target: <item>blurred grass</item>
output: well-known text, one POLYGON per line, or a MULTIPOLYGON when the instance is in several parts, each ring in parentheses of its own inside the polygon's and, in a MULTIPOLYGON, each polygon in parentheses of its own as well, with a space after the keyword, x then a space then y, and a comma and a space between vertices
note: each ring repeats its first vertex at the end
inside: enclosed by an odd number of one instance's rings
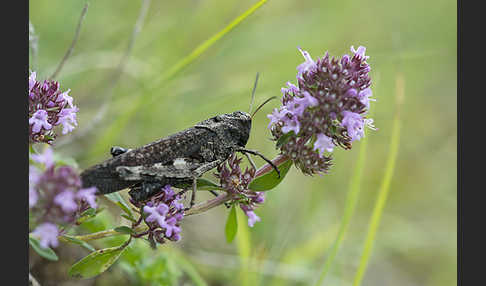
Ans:
MULTIPOLYGON (((362 285, 410 285, 443 286, 456 285, 456 135, 456 3, 449 0, 419 1, 310 1, 269 1, 169 83, 156 89, 148 89, 173 65, 258 1, 185 0, 181 1, 152 1, 144 26, 135 43, 133 52, 114 94, 109 110, 102 124, 86 137, 57 149, 59 153, 74 157, 82 169, 108 157, 111 145, 130 147, 139 146, 188 127, 201 120, 217 114, 237 110, 248 111, 255 73, 260 72, 255 105, 274 95, 280 96, 280 88, 288 81, 294 81, 297 65, 304 61, 296 46, 309 51, 313 57, 322 56, 325 51, 337 56, 348 53, 350 46, 366 45, 370 60, 373 95, 377 100, 371 107, 378 130, 367 133, 367 158, 360 187, 360 196, 342 244, 326 277, 327 285, 352 285, 361 254, 370 215, 383 179, 394 116, 395 79, 400 73, 407 84, 406 97, 401 113, 401 140, 390 190, 362 285), (109 142, 98 143, 108 129, 142 96, 157 98, 133 114, 121 133, 109 142), (93 155, 86 151, 94 149, 107 150, 93 155)), ((291 168, 285 183, 268 193, 265 205, 255 211, 263 219, 250 229, 250 281, 256 285, 308 285, 317 279, 343 219, 347 192, 362 142, 357 142, 351 151, 336 150, 331 172, 325 176, 308 177, 291 168)), ((142 1, 91 1, 75 50, 59 76, 62 90, 69 88, 79 110, 78 121, 80 129, 88 124, 104 100, 103 89, 128 43, 142 1)), ((241 268, 236 239, 231 245, 225 242, 224 225, 228 211, 222 207, 198 216, 184 218, 182 242, 169 246, 182 251, 208 285, 237 285, 241 268), (211 257, 225 257, 225 261, 211 257)), ((70 44, 84 1, 39 0, 30 2, 29 17, 38 36, 38 78, 51 75, 70 44)), ((262 108, 253 120, 252 134, 247 146, 271 157, 277 154, 269 137, 266 115, 278 104, 275 100, 262 108)), ((124 274, 116 269, 95 280, 98 286, 124 280, 124 274)), ((209 194, 200 194, 199 200, 209 198, 209 194)))
POLYGON ((401 125, 400 110, 404 100, 404 93, 405 85, 404 80, 401 74, 397 74, 396 83, 396 111, 393 122, 388 158, 383 179, 370 220, 368 230, 364 244, 363 251, 358 269, 352 286, 360 286, 370 259, 372 249, 377 235, 377 231, 390 189, 390 184, 393 176, 400 140, 400 129, 401 125))

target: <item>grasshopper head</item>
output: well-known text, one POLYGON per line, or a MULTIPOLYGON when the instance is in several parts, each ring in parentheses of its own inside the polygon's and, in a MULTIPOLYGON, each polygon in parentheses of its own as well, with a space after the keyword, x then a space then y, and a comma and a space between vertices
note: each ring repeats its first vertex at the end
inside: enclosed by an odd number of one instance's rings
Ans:
POLYGON ((252 120, 250 114, 244 112, 238 111, 234 111, 236 112, 221 115, 219 116, 222 121, 226 127, 227 132, 231 135, 231 140, 241 147, 245 147, 250 135, 251 125, 252 120))
POLYGON ((234 111, 236 112, 218 115, 211 118, 203 121, 198 124, 200 126, 204 126, 220 134, 226 140, 228 144, 233 144, 237 145, 241 147, 245 147, 250 135, 251 125, 252 120, 250 114, 244 112, 238 111, 234 111))

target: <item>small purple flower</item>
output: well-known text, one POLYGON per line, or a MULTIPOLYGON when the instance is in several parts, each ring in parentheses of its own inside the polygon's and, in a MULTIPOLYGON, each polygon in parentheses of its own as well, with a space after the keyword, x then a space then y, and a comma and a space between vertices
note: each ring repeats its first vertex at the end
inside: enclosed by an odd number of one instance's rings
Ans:
POLYGON ((299 92, 299 88, 290 82, 286 82, 287 88, 282 88, 281 90, 282 94, 290 93, 297 94, 299 92))
POLYGON ((265 193, 263 192, 256 192, 256 196, 252 198, 252 201, 258 204, 261 204, 265 202, 265 193))
POLYGON ((176 225, 177 221, 176 217, 172 217, 167 220, 165 225, 163 227, 167 228, 166 229, 165 235, 166 237, 170 237, 176 234, 180 233, 181 229, 176 225))
POLYGON ((331 152, 333 152, 333 148, 335 147, 334 143, 332 142, 332 138, 329 137, 324 134, 320 133, 316 135, 317 139, 314 143, 314 150, 319 150, 319 153, 321 157, 324 153, 324 151, 331 152))
POLYGON ((354 46, 351 46, 351 51, 357 56, 364 60, 366 60, 370 57, 369 56, 365 56, 365 54, 366 48, 362 46, 359 46, 357 50, 354 49, 354 46))
POLYGON ((318 104, 318 100, 314 97, 309 94, 310 93, 306 91, 302 93, 303 97, 299 97, 295 96, 292 100, 287 103, 288 109, 293 113, 291 114, 295 115, 299 117, 302 116, 305 110, 309 107, 317 106, 318 104))
POLYGON ((184 209, 184 205, 181 203, 175 200, 173 202, 172 200, 171 207, 173 207, 178 211, 182 210, 184 209))
POLYGON ((284 122, 284 126, 282 128, 282 132, 285 134, 291 132, 289 131, 294 131, 295 134, 298 134, 300 130, 300 121, 299 121, 297 116, 296 115, 292 115, 290 118, 286 116, 282 121, 284 122))
POLYGON ((48 115, 47 111, 41 109, 41 110, 36 111, 29 120, 29 125, 32 125, 32 130, 35 134, 40 132, 42 128, 46 130, 50 130, 53 126, 46 120, 48 119, 48 115))
POLYGON ((29 187, 29 208, 32 208, 37 203, 38 199, 38 194, 34 187, 33 188, 30 184, 29 187))
POLYGON ((281 120, 282 116, 280 111, 276 108, 275 108, 271 114, 267 115, 267 116, 270 120, 270 122, 268 126, 268 128, 272 127, 270 126, 277 123, 281 120))
POLYGON ((78 206, 75 200, 75 195, 72 191, 68 190, 65 190, 54 197, 54 203, 60 206, 64 212, 69 213, 76 211, 78 208, 78 206))
POLYGON ((364 120, 360 115, 360 114, 347 111, 343 111, 342 113, 343 117, 341 124, 341 125, 347 129, 347 133, 348 135, 351 139, 351 141, 360 140, 363 136, 364 138, 364 120))
POLYGON ((249 227, 253 227, 256 221, 261 221, 260 217, 257 216, 254 212, 252 208, 247 205, 241 204, 240 203, 240 207, 244 212, 248 218, 248 225, 249 227))
POLYGON ((76 198, 86 201, 90 206, 92 208, 97 208, 96 199, 95 193, 97 192, 97 188, 95 187, 89 187, 91 188, 87 188, 79 190, 76 194, 76 198))
POLYGON ((370 99, 371 95, 372 97, 372 92, 370 88, 366 88, 357 95, 361 103, 363 103, 366 107, 368 110, 370 105, 369 101, 375 101, 375 99, 370 99))
POLYGON ((34 166, 30 165, 29 168, 29 208, 33 207, 37 202, 38 200, 38 194, 36 189, 35 188, 38 181, 40 177, 40 173, 38 169, 34 166))
POLYGON ((32 165, 30 165, 29 168, 29 184, 35 185, 38 181, 40 177, 40 172, 38 168, 32 165))
POLYGON ((29 77, 29 95, 36 82, 36 72, 31 72, 30 76, 29 77))
POLYGON ((174 197, 175 193, 171 187, 170 185, 165 185, 163 188, 163 192, 165 193, 165 197, 163 198, 166 200, 170 200, 174 197))
POLYGON ((61 94, 58 98, 66 102, 69 106, 69 107, 73 109, 74 107, 73 102, 73 98, 67 94, 72 90, 70 89, 69 89, 61 94))
POLYGON ((64 108, 59 114, 59 118, 56 124, 62 124, 63 126, 62 134, 66 134, 70 132, 76 127, 73 126, 77 126, 76 115, 76 111, 77 113, 79 108, 75 107, 73 108, 64 108))
POLYGON ((36 80, 36 72, 31 72, 29 79, 29 129, 29 143, 43 142, 51 144, 57 135, 54 131, 54 127, 61 124, 63 125, 62 133, 65 134, 71 132, 77 124, 75 115, 78 109, 73 103, 73 98, 69 95, 70 89, 64 92, 61 92, 59 83, 55 81, 45 80, 42 82, 36 80))
POLYGON ((144 206, 143 210, 144 210, 145 213, 149 214, 146 219, 147 222, 157 222, 160 227, 165 227, 166 223, 165 218, 169 210, 169 208, 166 204, 162 203, 158 204, 160 205, 154 207, 148 206, 144 206))
POLYGON ((59 234, 59 231, 56 225, 52 223, 44 223, 40 225, 32 232, 32 235, 39 238, 40 240, 40 246, 44 248, 47 248, 51 246, 53 247, 57 247, 58 245, 58 240, 57 238, 59 234))
POLYGON ((248 211, 249 212, 246 212, 247 217, 248 215, 248 226, 253 227, 255 223, 255 222, 260 221, 261 221, 260 217, 259 217, 252 211, 248 211))
POLYGON ((305 59, 305 62, 297 66, 298 74, 299 75, 303 74, 305 72, 312 71, 317 68, 316 64, 312 59, 309 53, 308 52, 303 50, 299 47, 299 51, 301 52, 305 59))
POLYGON ((41 164, 44 164, 45 168, 47 169, 51 168, 54 164, 53 153, 52 149, 49 147, 47 147, 42 154, 32 154, 31 156, 34 161, 41 164))

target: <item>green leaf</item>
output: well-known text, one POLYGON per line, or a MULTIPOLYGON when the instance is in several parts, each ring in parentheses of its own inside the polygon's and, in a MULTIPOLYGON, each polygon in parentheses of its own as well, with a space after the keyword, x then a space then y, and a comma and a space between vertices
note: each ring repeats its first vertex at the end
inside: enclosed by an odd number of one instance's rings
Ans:
POLYGON ((294 131, 291 131, 283 135, 278 139, 276 143, 276 147, 277 149, 279 148, 288 142, 291 136, 295 135, 294 131))
POLYGON ((29 236, 29 243, 36 252, 41 256, 49 260, 56 261, 58 260, 58 257, 54 251, 50 248, 43 248, 40 244, 39 240, 36 238, 30 235, 29 236))
POLYGON ((132 217, 129 216, 125 214, 122 214, 120 215, 128 220, 133 221, 131 222, 136 222, 136 220, 132 217))
POLYGON ((233 205, 228 216, 225 228, 225 233, 227 242, 230 243, 232 242, 236 235, 238 227, 238 226, 235 205, 234 203, 233 205))
POLYGON ((203 190, 213 190, 217 189, 219 190, 223 190, 223 189, 220 185, 213 182, 207 179, 202 178, 198 178, 200 179, 197 179, 197 188, 203 190))
POLYGON ((125 248, 128 244, 123 244, 123 245, 116 247, 102 249, 91 253, 74 264, 72 266, 69 270, 68 274, 72 277, 83 279, 91 278, 96 276, 102 273, 108 269, 113 263, 115 263, 122 253, 124 252, 125 248))
POLYGON ((135 232, 130 227, 126 226, 122 226, 114 228, 115 231, 123 234, 135 234, 135 232))
POLYGON ((274 170, 271 172, 256 178, 249 184, 249 189, 256 191, 266 191, 270 190, 274 188, 284 179, 290 168, 293 162, 289 159, 279 166, 278 167, 280 174, 280 179, 278 176, 277 172, 274 170))
POLYGON ((78 218, 76 222, 77 224, 81 224, 86 221, 90 219, 95 217, 96 216, 98 212, 97 209, 91 208, 89 208, 81 214, 79 218, 78 218))
POLYGON ((67 241, 72 243, 77 244, 91 251, 96 251, 96 249, 92 246, 86 242, 84 241, 71 236, 65 235, 61 236, 67 240, 67 241))
POLYGON ((111 201, 117 205, 129 216, 133 218, 133 215, 130 209, 130 208, 123 198, 118 192, 113 192, 115 193, 106 194, 105 197, 106 197, 111 201))

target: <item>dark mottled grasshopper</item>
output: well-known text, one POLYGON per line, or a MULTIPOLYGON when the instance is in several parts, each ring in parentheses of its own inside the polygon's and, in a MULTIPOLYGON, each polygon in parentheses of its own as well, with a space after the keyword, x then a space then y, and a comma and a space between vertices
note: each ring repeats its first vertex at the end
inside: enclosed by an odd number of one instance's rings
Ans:
MULTIPOLYGON (((225 161, 232 153, 239 152, 261 156, 280 174, 277 167, 269 160, 257 151, 245 149, 250 134, 252 118, 247 112, 236 111, 232 113, 218 115, 203 121, 190 128, 135 149, 129 151, 119 147, 112 147, 111 152, 113 157, 101 163, 84 170, 81 174, 83 187, 97 186, 99 194, 107 194, 131 187, 130 196, 136 201, 143 201, 160 190, 160 188, 168 184, 174 187, 183 189, 192 185, 191 207, 194 203, 197 179, 207 172, 225 161)), ((268 101, 267 99, 260 107, 268 101)))

